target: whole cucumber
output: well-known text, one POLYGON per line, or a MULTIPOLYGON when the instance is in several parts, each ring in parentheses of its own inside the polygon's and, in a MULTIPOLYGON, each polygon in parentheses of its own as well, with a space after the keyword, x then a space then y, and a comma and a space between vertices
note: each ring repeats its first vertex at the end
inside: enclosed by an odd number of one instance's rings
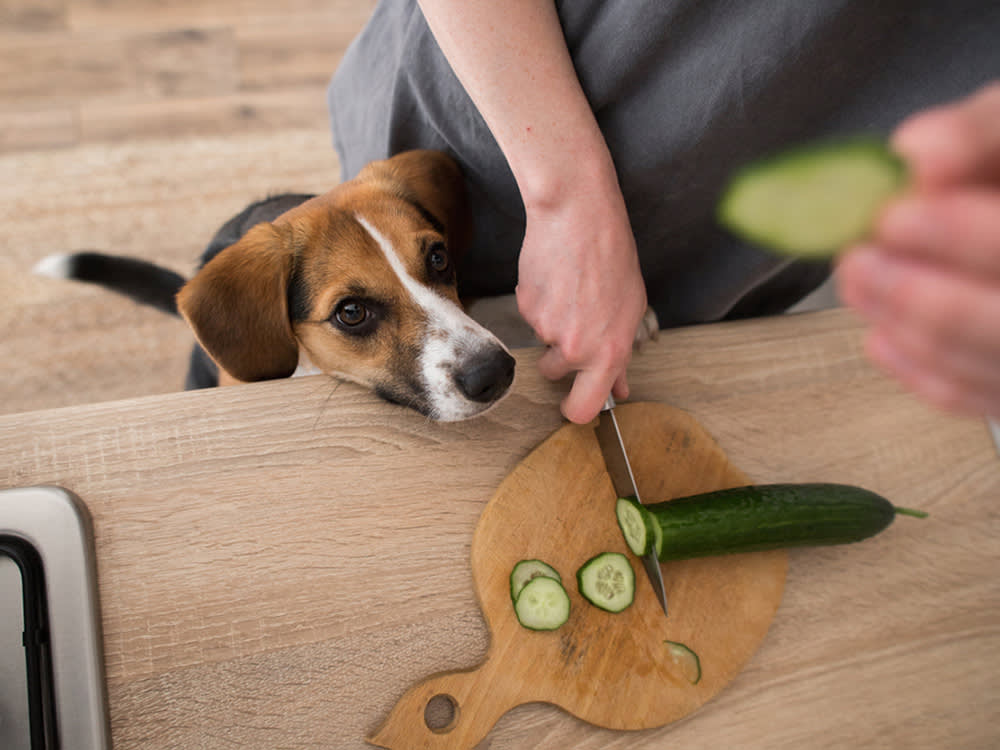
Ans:
POLYGON ((889 526, 896 514, 924 517, 926 513, 895 507, 884 497, 863 488, 841 484, 812 483, 756 485, 715 491, 644 506, 663 531, 663 540, 657 556, 663 561, 802 546, 822 546, 857 542, 877 534, 889 526))

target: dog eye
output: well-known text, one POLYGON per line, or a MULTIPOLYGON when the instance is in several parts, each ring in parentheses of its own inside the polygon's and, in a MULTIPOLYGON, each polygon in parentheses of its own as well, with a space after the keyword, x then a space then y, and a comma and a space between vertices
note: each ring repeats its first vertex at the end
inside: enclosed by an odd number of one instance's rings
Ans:
POLYGON ((437 242, 430 246, 427 255, 427 263, 428 269, 439 275, 447 273, 450 267, 450 262, 448 253, 443 243, 437 242))
POLYGON ((341 326, 349 328, 354 328, 364 323, 369 317, 369 310, 363 303, 357 300, 349 299, 341 302, 337 307, 334 314, 335 319, 341 326))

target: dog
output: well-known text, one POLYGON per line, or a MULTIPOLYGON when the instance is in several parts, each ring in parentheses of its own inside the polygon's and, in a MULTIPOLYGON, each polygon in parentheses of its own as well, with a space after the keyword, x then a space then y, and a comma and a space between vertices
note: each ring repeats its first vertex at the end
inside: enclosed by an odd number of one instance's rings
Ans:
MULTIPOLYGON (((464 311, 457 293, 456 265, 470 241, 471 231, 460 167, 440 151, 413 150, 367 165, 357 177, 321 195, 281 194, 253 203, 220 227, 200 258, 199 268, 191 279, 143 260, 93 251, 45 257, 33 270, 40 275, 93 283, 188 321, 197 341, 191 352, 185 386, 186 390, 320 373, 362 384, 387 401, 407 406, 436 421, 459 421, 479 415, 498 404, 512 387, 516 363, 503 339, 515 347, 541 343, 517 313, 514 295, 476 300, 464 311)), ((660 330, 650 307, 635 334, 634 347, 638 350, 660 330)))
POLYGON ((451 158, 438 151, 414 150, 366 166, 357 177, 321 195, 283 194, 255 202, 219 229, 201 257, 199 269, 191 279, 142 260, 92 252, 47 257, 34 268, 38 274, 95 283, 186 320, 197 338, 184 385, 188 389, 322 373, 363 384, 387 401, 405 405, 436 421, 457 421, 477 416, 498 403, 510 391, 516 362, 503 342, 463 311, 457 293, 455 266, 471 237, 461 170, 451 158))

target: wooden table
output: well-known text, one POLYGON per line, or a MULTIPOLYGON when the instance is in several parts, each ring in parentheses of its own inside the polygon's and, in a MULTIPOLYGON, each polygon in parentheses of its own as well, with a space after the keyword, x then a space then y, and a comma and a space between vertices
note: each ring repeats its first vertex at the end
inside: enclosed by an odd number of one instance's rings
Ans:
MULTIPOLYGON (((482 509, 503 477, 561 422, 556 407, 566 385, 548 385, 534 370, 538 351, 520 351, 514 394, 485 417, 465 423, 436 424, 355 388, 318 377, 0 417, 2 487, 49 483, 71 488, 87 502, 95 519, 111 716, 116 748, 359 748, 409 685, 435 671, 475 666, 485 653, 489 636, 478 609, 468 562, 471 538, 482 509)), ((862 485, 932 515, 924 523, 907 519, 859 546, 792 551, 784 599, 761 650, 731 686, 692 717, 660 730, 625 734, 595 729, 548 705, 528 705, 506 714, 483 744, 492 748, 886 748, 995 748, 1000 746, 1000 464, 984 421, 945 417, 923 406, 874 371, 859 353, 860 330, 849 312, 829 312, 670 331, 633 362, 632 400, 665 401, 691 412, 753 481, 835 481, 862 485)))

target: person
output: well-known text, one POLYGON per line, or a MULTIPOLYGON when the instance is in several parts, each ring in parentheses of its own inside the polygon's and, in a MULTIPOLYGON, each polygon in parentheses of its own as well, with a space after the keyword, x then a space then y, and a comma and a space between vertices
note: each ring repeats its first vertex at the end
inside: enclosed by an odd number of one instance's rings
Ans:
MULTIPOLYGON (((698 1, 628 0, 381 0, 330 82, 329 101, 334 140, 346 179, 370 161, 410 148, 442 148, 458 160, 466 175, 476 235, 461 270, 460 293, 474 297, 516 292, 519 311, 548 348, 537 366, 549 379, 574 378, 561 410, 574 423, 591 420, 611 393, 626 398, 632 337, 648 302, 664 327, 771 314, 785 310, 828 278, 831 264, 779 259, 725 234, 713 220, 713 206, 727 177, 743 162, 805 139, 861 131, 890 132, 906 115, 974 92, 1000 73, 996 34, 1000 29, 1000 5, 969 0, 844 0, 806 4, 796 0, 698 1)), ((995 208, 999 167, 995 87, 966 101, 906 123, 894 140, 915 174, 915 192, 886 211, 870 244, 848 251, 839 265, 840 293, 872 322, 868 354, 924 397, 951 409, 1000 414, 1000 229, 995 208)))

